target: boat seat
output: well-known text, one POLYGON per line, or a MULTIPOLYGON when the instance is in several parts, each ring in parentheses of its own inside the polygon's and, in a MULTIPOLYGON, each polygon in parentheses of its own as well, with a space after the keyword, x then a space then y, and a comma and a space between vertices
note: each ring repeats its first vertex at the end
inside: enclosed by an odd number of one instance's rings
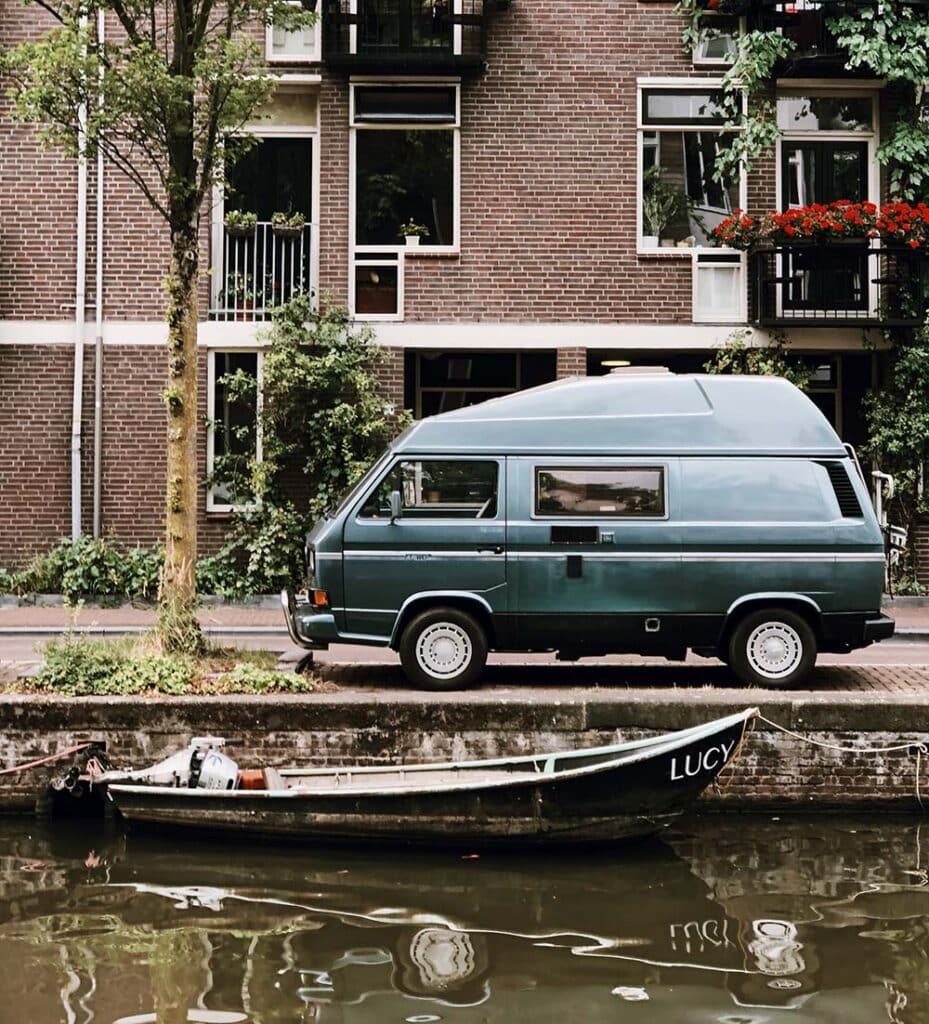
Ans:
POLYGON ((284 790, 286 786, 282 777, 276 768, 267 767, 263 769, 266 790, 284 790))

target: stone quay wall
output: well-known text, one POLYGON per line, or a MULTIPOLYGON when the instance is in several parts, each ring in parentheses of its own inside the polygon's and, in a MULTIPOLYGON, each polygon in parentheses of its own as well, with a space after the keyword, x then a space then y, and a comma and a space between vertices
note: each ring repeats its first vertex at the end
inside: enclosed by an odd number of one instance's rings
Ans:
MULTIPOLYGON (((141 698, 54 699, 18 696, 0 696, 0 770, 41 758, 87 740, 105 740, 109 756, 118 767, 144 767, 186 745, 193 735, 220 735, 241 767, 365 764, 490 757, 573 748, 647 736, 699 724, 760 702, 764 716, 817 742, 858 749, 913 743, 914 749, 886 753, 836 751, 785 735, 760 721, 746 738, 738 760, 702 798, 703 808, 755 811, 799 810, 920 812, 920 797, 929 809, 929 759, 915 754, 915 746, 929 737, 929 706, 916 695, 877 700, 852 694, 795 696, 748 693, 703 696, 701 691, 664 693, 579 691, 503 696, 478 691, 453 695, 406 693, 383 695, 356 691, 307 697, 141 698)), ((25 772, 0 774, 0 812, 31 811, 52 777, 64 773, 71 761, 67 759, 25 772)))

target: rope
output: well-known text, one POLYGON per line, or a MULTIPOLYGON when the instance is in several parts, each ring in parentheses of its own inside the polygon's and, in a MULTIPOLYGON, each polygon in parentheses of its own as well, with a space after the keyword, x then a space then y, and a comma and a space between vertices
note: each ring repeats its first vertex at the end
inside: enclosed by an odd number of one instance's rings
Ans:
MULTIPOLYGON (((926 812, 921 792, 922 756, 929 756, 929 746, 924 743, 904 743, 878 747, 847 746, 829 743, 806 736, 789 729, 769 719, 758 712, 752 722, 753 730, 757 721, 761 721, 776 730, 808 744, 844 753, 873 753, 880 754, 904 751, 915 757, 915 796, 921 811, 926 812)), ((732 767, 738 758, 745 735, 745 729, 738 748, 727 766, 732 767)))
POLYGON ((735 775, 733 769, 740 759, 746 737, 754 728, 755 720, 758 716, 757 712, 752 718, 743 722, 741 735, 735 750, 723 770, 713 781, 713 789, 716 794, 722 794, 729 788, 735 775), (725 776, 721 783, 720 779, 724 774, 725 776))
POLYGON ((94 742, 86 742, 65 749, 56 753, 43 758, 4 769, 0 769, 0 775, 14 774, 23 771, 56 761, 79 752, 83 750, 96 745, 94 742))

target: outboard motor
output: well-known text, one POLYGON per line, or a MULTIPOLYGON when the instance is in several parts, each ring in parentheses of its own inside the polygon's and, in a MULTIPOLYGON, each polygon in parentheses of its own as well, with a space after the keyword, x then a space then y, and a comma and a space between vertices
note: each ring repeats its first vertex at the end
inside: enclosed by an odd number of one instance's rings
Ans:
POLYGON ((119 782, 134 784, 145 784, 183 788, 200 788, 216 790, 230 790, 236 787, 239 774, 237 763, 221 752, 226 743, 223 738, 212 736, 194 737, 187 748, 172 755, 147 769, 127 772, 107 772, 95 779, 96 783, 119 782))

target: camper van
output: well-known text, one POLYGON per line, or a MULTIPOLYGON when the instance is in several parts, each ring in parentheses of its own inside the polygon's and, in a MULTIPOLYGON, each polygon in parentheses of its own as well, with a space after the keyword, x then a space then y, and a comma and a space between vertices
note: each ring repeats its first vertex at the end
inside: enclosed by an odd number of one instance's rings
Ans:
POLYGON ((563 380, 422 420, 408 428, 341 502, 307 535, 307 590, 283 598, 293 641, 313 650, 337 643, 377 645, 397 650, 409 681, 425 690, 453 690, 476 683, 490 651, 554 651, 565 661, 621 652, 683 660, 687 651, 722 659, 746 685, 794 687, 807 677, 819 652, 847 652, 893 635, 894 622, 880 612, 885 569, 883 540, 857 460, 811 401, 788 381, 770 377, 676 375, 660 370, 563 380))

